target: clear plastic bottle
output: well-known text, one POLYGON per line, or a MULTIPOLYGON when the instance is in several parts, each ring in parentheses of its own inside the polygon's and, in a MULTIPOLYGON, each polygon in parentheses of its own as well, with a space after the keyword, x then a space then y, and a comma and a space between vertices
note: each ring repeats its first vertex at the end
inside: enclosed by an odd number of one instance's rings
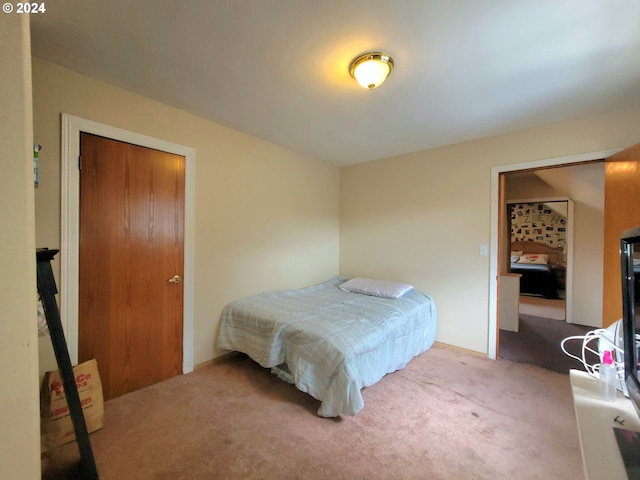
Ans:
POLYGON ((617 372, 612 359, 611 352, 607 350, 608 351, 604 351, 602 362, 599 366, 599 385, 601 398, 608 401, 615 401, 617 395, 616 392, 618 379, 617 372))

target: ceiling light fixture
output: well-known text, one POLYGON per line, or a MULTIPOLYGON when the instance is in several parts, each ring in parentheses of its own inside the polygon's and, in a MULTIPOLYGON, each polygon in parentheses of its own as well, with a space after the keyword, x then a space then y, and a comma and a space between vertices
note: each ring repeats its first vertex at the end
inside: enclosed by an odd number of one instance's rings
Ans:
POLYGON ((350 65, 350 73, 362 87, 372 90, 382 84, 393 69, 394 62, 390 55, 382 52, 371 52, 359 56, 352 61, 350 65))

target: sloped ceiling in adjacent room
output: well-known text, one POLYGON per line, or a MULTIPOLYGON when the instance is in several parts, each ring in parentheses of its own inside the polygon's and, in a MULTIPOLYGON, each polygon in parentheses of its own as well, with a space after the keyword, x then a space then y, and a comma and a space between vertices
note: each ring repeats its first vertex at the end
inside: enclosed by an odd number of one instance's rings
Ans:
POLYGON ((566 167, 541 170, 536 171, 535 174, 561 194, 575 201, 586 204, 599 211, 604 211, 604 162, 598 162, 566 167))

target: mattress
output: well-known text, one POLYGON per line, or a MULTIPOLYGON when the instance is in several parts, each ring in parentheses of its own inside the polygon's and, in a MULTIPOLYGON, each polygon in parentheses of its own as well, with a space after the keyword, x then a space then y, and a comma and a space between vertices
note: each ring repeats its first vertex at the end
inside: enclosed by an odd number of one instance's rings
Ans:
POLYGON ((223 309, 217 344, 219 349, 243 352, 266 369, 286 365, 278 374, 289 379, 300 389, 322 402, 317 414, 324 417, 357 414, 364 406, 361 389, 374 384, 387 374, 405 367, 411 359, 427 350, 435 341, 436 311, 432 298, 415 289, 398 299, 389 299, 343 291, 339 287, 348 278, 337 276, 320 284, 300 289, 260 293, 231 302, 223 309))
POLYGON ((553 270, 548 265, 542 264, 531 264, 511 263, 511 272, 521 274, 520 285, 520 294, 540 296, 550 299, 555 299, 559 298, 558 289, 558 284, 556 276, 553 270))

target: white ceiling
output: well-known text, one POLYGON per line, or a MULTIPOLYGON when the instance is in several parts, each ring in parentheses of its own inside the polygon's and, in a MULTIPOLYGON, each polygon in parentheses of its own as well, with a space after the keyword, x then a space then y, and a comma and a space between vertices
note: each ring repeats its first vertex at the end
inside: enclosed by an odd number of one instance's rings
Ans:
POLYGON ((640 1, 632 0, 111 0, 57 0, 46 2, 46 13, 31 15, 33 55, 305 154, 338 165, 358 163, 588 115, 640 101, 640 1), (371 92, 363 89, 348 75, 349 62, 360 53, 381 49, 394 57, 395 68, 385 84, 371 92))

